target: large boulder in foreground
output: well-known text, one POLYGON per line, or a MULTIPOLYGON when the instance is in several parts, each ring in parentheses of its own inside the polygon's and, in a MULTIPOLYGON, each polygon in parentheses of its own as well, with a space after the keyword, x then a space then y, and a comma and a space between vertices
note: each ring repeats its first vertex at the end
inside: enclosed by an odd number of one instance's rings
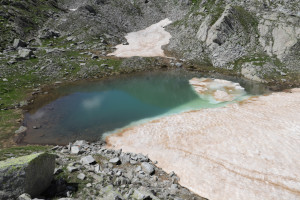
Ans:
POLYGON ((0 199, 17 199, 20 194, 27 193, 34 197, 34 196, 38 195, 44 191, 50 184, 53 178, 53 174, 55 167, 55 155, 46 153, 37 153, 17 158, 9 159, 5 161, 0 161, 0 199))

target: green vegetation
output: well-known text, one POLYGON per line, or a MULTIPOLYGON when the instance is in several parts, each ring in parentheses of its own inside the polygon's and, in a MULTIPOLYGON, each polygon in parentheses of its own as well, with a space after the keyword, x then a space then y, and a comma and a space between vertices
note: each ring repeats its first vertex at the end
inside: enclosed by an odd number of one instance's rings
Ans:
MULTIPOLYGON (((0 110, 0 148, 6 145, 11 145, 12 140, 11 142, 9 139, 13 136, 14 136, 14 131, 18 129, 19 123, 18 125, 17 119, 21 119, 22 115, 21 111, 19 110, 0 110)), ((1 159, 1 154, 0 156, 0 161, 1 159)))
POLYGON ((207 1, 206 5, 205 3, 204 5, 207 10, 208 10, 212 17, 210 25, 212 26, 221 16, 223 13, 225 9, 225 5, 223 1, 218 1, 216 5, 215 1, 207 1))
POLYGON ((0 17, 0 49, 5 47, 8 44, 12 43, 13 39, 18 35, 25 37, 29 34, 34 31, 38 28, 40 24, 44 23, 51 13, 55 13, 59 10, 56 5, 55 1, 42 0, 36 1, 30 1, 16 0, 12 1, 4 0, 0 2, 0 13, 4 13, 0 17), (14 27, 11 24, 11 22, 17 22, 24 29, 21 29, 22 33, 16 33, 21 30, 16 31, 14 27), (17 21, 23 21, 21 23, 17 21))
POLYGON ((0 149, 0 161, 3 160, 5 160, 12 157, 17 157, 27 155, 29 155, 35 152, 44 152, 49 150, 50 146, 18 146, 20 147, 15 147, 0 149))
POLYGON ((253 29, 254 30, 254 34, 257 34, 258 32, 257 28, 259 23, 257 19, 255 18, 253 14, 250 13, 243 8, 239 6, 236 6, 234 7, 238 15, 238 17, 237 18, 243 27, 245 32, 249 33, 253 33, 253 29))

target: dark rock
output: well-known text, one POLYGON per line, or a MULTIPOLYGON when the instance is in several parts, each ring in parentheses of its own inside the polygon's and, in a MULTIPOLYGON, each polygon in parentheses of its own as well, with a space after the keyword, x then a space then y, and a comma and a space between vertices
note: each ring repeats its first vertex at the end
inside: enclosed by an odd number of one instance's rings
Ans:
POLYGON ((96 10, 90 5, 86 5, 81 7, 77 10, 88 11, 90 13, 95 15, 96 14, 96 10))
POLYGON ((50 39, 56 37, 60 37, 60 33, 56 31, 47 29, 43 29, 45 30, 42 30, 42 32, 39 36, 40 39, 50 39))

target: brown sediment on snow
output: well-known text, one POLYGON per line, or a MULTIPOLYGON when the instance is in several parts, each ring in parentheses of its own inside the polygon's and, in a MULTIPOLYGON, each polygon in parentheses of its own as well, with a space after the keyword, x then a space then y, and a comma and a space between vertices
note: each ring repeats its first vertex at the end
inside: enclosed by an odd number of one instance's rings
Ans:
POLYGON ((170 24, 171 22, 168 18, 163 20, 143 30, 139 31, 130 33, 125 36, 128 42, 128 45, 121 44, 116 46, 117 50, 108 56, 125 57, 131 57, 135 56, 146 57, 157 57, 155 56, 165 57, 164 51, 162 50, 162 46, 168 44, 171 37, 171 34, 165 31, 164 27, 170 24))
POLYGON ((125 151, 139 153, 148 154, 151 159, 158 161, 158 166, 169 172, 173 171, 179 175, 181 184, 187 187, 199 195, 213 200, 232 199, 240 200, 245 199, 280 199, 285 200, 300 199, 300 89, 292 89, 291 92, 280 92, 254 98, 245 101, 241 104, 237 103, 220 108, 206 109, 169 116, 125 130, 120 134, 115 134, 107 137, 108 144, 115 148, 121 148, 125 151))

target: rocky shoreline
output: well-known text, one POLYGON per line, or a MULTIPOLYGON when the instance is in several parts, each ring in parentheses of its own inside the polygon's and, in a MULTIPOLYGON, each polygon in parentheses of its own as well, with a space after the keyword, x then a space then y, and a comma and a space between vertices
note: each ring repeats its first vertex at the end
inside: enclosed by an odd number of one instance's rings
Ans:
MULTIPOLYGON (((157 162, 150 160, 147 156, 140 154, 126 153, 121 150, 106 149, 105 142, 100 141, 95 143, 89 143, 85 141, 77 141, 66 146, 55 146, 48 152, 56 155, 55 163, 54 178, 48 189, 41 194, 35 197, 39 199, 50 199, 73 200, 77 199, 88 200, 86 199, 113 200, 131 199, 138 200, 156 200, 160 199, 177 200, 185 199, 200 200, 204 199, 193 193, 186 188, 181 186, 178 182, 180 178, 173 172, 168 174, 156 166, 157 162)), ((27 200, 31 199, 30 195, 23 193, 19 200, 27 200)), ((9 190, 5 195, 10 195, 9 190)))

